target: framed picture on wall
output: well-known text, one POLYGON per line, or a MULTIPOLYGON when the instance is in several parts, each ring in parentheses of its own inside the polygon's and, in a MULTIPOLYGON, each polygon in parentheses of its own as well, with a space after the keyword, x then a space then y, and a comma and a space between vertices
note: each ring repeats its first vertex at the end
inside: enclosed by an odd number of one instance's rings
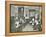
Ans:
POLYGON ((13 35, 11 36, 18 35, 30 35, 37 34, 41 34, 45 33, 45 4, 43 3, 30 2, 25 2, 13 1, 6 1, 6 7, 5 5, 6 10, 5 8, 6 13, 5 11, 6 16, 5 14, 6 18, 6 23, 5 21, 6 25, 5 29, 6 27, 6 35, 10 36, 13 35))

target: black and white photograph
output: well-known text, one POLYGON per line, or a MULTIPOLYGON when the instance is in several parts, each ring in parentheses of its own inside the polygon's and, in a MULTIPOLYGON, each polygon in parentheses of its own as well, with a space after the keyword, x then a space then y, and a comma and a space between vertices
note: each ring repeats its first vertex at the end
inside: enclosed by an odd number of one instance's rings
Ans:
POLYGON ((11 3, 10 7, 11 5, 10 11, 11 9, 10 13, 11 11, 11 15, 10 20, 11 18, 10 23, 11 21, 10 28, 10 32, 33 32, 37 31, 35 32, 42 31, 42 25, 41 14, 42 14, 41 11, 41 7, 39 6, 24 6, 12 5, 11 3))

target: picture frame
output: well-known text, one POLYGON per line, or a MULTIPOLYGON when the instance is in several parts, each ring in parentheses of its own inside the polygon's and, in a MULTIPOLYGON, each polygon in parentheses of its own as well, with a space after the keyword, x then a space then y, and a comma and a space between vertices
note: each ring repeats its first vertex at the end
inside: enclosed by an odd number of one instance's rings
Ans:
MULTIPOLYGON (((5 34, 6 36, 15 36, 15 35, 35 35, 35 34, 44 34, 45 33, 45 3, 36 3, 36 2, 5 1, 5 19, 6 21, 5 21, 6 24, 5 24, 5 34), (24 7, 25 9, 30 9, 30 7, 31 7, 31 10, 30 10, 32 12, 32 11, 35 11, 36 6, 37 8, 40 8, 41 7, 41 19, 42 21, 41 22, 42 22, 42 28, 41 27, 42 31, 29 31, 30 29, 24 32, 22 30, 19 29, 19 30, 13 28, 14 30, 17 30, 17 32, 15 32, 14 31, 12 32, 12 30, 11 30, 11 17, 13 15, 14 16, 14 13, 11 13, 15 11, 17 12, 14 7, 14 9, 12 9, 12 5, 14 5, 16 7, 16 6, 24 7), (27 8, 25 6, 27 6, 27 7, 30 6, 29 8, 27 8), (14 11, 11 10, 14 10, 14 11), (19 32, 19 31, 21 31, 19 32), (12 11, 12 12, 11 11, 12 11)), ((28 23, 29 21, 28 21, 25 19, 27 21, 26 23, 27 23, 26 25, 30 23, 28 23)), ((19 8, 18 12, 20 11, 21 13, 20 8, 19 8)), ((26 10, 27 11, 27 16, 28 16, 28 10, 26 10)), ((21 14, 19 15, 21 17, 21 14)), ((14 22, 13 20, 12 22, 14 22)), ((23 15, 23 12, 22 15, 23 15)), ((30 14, 31 17, 31 14, 30 14)), ((23 8, 22 9, 23 10, 23 8)), ((36 10, 37 11, 37 9, 36 10)), ((28 27, 27 28, 28 29, 28 27)), ((17 8, 16 9, 17 9, 17 8)), ((39 10, 40 11, 40 10, 39 10)), ((33 15, 33 14, 32 14, 33 15)), ((16 15, 17 16, 17 15, 16 15)), ((39 16, 40 17, 40 16, 39 16)), ((25 23, 24 23, 25 24, 25 23)), ((23 26, 22 26, 23 27, 23 26)), ((22 28, 21 28, 22 29, 22 28)))

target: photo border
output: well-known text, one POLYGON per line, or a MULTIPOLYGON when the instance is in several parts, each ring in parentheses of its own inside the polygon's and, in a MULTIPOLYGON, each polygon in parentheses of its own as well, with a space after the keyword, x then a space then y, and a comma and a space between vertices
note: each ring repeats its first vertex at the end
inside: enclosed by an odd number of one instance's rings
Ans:
POLYGON ((45 3, 41 3, 31 2, 25 2, 13 1, 5 1, 5 34, 6 36, 10 36, 21 35, 31 35, 40 34, 44 34, 45 32, 45 3), (28 6, 33 6, 31 5, 36 6, 36 5, 39 6, 39 5, 42 6, 42 31, 40 32, 26 32, 14 33, 10 33, 10 19, 11 13, 10 10, 11 10, 10 6, 11 8, 10 4, 23 5, 23 6, 27 5, 28 6))

